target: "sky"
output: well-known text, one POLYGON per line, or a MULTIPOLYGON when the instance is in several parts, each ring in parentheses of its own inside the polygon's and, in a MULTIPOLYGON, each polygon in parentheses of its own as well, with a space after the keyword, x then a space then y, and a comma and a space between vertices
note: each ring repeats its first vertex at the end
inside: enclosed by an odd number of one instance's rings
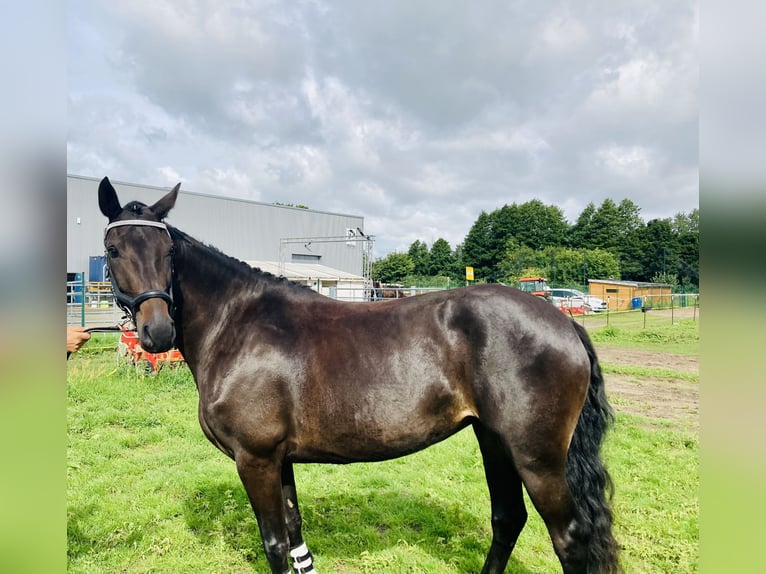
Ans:
POLYGON ((412 242, 445 239, 454 247, 462 242, 480 212, 535 199, 560 207, 571 224, 589 203, 628 198, 640 207, 644 221, 698 208, 698 83, 698 3, 686 0, 555 2, 513 1, 280 1, 132 0, 128 2, 70 1, 67 6, 68 113, 67 118, 67 171, 72 174, 159 186, 181 185, 187 191, 268 202, 303 204, 313 209, 364 216, 366 233, 376 236, 374 257, 407 250, 412 242))

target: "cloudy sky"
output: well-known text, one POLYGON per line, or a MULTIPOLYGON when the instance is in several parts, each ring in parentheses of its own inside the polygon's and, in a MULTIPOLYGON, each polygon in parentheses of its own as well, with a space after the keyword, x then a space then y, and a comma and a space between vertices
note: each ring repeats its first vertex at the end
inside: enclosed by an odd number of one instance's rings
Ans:
POLYGON ((471 2, 419 1, 304 1, 132 0, 126 3, 73 0, 68 3, 68 173, 163 186, 181 181, 185 190, 264 201, 303 204, 316 209, 364 216, 366 232, 376 235, 376 257, 407 248, 416 238, 430 244, 441 236, 453 246, 461 242, 481 211, 535 198, 559 206, 572 223, 588 203, 629 198, 639 206, 645 221, 698 207, 698 3, 688 0, 541 2, 521 0, 471 2))

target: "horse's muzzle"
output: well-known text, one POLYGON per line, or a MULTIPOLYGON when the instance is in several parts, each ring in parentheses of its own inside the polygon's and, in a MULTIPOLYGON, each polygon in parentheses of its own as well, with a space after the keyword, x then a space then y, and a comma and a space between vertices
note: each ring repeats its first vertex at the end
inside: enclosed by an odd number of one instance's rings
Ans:
POLYGON ((169 315, 166 303, 162 300, 146 300, 142 303, 136 316, 136 325, 141 347, 146 351, 153 353, 165 352, 173 348, 175 341, 175 327, 173 319, 169 315))

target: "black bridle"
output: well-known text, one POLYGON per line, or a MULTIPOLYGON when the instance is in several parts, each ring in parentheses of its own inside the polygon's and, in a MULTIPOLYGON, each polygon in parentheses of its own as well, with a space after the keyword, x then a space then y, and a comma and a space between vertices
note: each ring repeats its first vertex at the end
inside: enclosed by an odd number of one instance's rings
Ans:
MULTIPOLYGON (((107 271, 115 301, 120 308, 128 315, 135 325, 135 316, 141 303, 152 298, 158 298, 164 300, 168 306, 168 311, 172 318, 174 311, 174 303, 172 293, 172 283, 173 261, 171 256, 171 282, 165 290, 149 290, 141 293, 134 297, 130 297, 119 288, 111 270, 110 255, 106 253, 106 258, 107 271)), ((104 244, 106 250, 106 238, 109 230, 116 227, 131 225, 136 226, 145 226, 156 227, 164 230, 170 236, 166 224, 159 222, 143 220, 123 220, 112 222, 106 226, 104 232, 104 244)))

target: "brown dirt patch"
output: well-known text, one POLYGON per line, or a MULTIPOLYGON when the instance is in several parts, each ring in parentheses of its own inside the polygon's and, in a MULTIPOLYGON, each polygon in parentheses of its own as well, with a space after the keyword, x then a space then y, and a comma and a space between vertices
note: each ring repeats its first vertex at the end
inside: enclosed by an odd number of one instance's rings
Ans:
MULTIPOLYGON (((656 377, 610 373, 605 373, 606 390, 615 411, 644 417, 648 419, 673 423, 696 432, 699 427, 699 384, 678 378, 656 377)), ((600 346, 596 348, 600 359, 603 363, 668 369, 684 372, 698 372, 699 366, 698 357, 635 349, 600 346)))
POLYGON ((600 362, 668 369, 686 372, 699 372, 699 360, 697 356, 690 356, 671 353, 664 353, 639 349, 622 348, 597 345, 598 358, 600 362))

